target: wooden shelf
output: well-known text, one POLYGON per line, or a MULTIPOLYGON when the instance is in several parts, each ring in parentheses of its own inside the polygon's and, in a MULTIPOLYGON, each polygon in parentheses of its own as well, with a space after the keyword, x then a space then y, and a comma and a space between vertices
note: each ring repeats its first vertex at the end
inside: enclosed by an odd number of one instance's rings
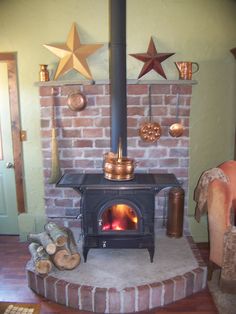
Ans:
MULTIPOLYGON (((64 80, 60 80, 56 81, 38 82, 35 83, 36 86, 43 86, 47 87, 54 86, 78 85, 99 85, 110 84, 110 80, 64 80)), ((194 85, 198 84, 196 80, 143 80, 131 79, 127 79, 127 85, 132 85, 141 84, 139 85, 148 84, 171 85, 194 85)))

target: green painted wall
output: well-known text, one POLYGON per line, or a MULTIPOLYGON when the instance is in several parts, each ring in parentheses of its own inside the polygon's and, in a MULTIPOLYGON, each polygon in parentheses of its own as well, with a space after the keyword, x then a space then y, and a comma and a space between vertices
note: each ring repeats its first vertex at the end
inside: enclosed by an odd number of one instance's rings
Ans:
MULTIPOLYGON (((236 0, 127 0, 127 54, 146 51, 151 35, 155 42, 158 52, 175 52, 176 54, 164 62, 163 66, 168 79, 178 79, 178 74, 173 62, 183 60, 199 62, 200 70, 194 77, 199 83, 193 87, 193 96, 191 110, 191 118, 190 179, 189 208, 191 229, 196 240, 203 241, 207 239, 205 218, 198 225, 192 217, 194 212, 193 192, 201 173, 205 170, 215 166, 225 160, 233 158, 236 98, 236 61, 229 50, 236 46, 236 0)), ((56 57, 43 47, 43 44, 64 43, 73 22, 77 22, 81 43, 107 43, 109 39, 108 22, 109 0, 0 0, 0 52, 17 51, 18 55, 18 70, 22 127, 28 134, 28 140, 23 143, 27 207, 27 214, 19 215, 19 220, 22 239, 28 231, 40 229, 44 221, 43 183, 39 115, 39 107, 38 88, 35 84, 38 79, 39 63, 49 64, 50 70, 55 70, 58 61, 56 57)), ((108 49, 106 44, 102 49, 88 59, 89 65, 94 79, 108 79, 108 49)), ((142 64, 134 58, 127 57, 127 74, 130 79, 138 77, 142 64)), ((145 75, 144 79, 163 79, 154 72, 145 75)), ((62 78, 82 78, 78 73, 72 72, 62 78)))

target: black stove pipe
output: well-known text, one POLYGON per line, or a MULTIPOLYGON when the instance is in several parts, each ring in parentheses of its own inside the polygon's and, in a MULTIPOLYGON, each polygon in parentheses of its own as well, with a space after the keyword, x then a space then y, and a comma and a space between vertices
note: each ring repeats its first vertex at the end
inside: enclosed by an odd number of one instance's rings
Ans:
POLYGON ((110 0, 110 67, 109 65, 110 73, 111 111, 111 142, 112 152, 117 153, 118 149, 119 139, 121 140, 123 156, 127 156, 127 103, 126 70, 126 0, 110 0))

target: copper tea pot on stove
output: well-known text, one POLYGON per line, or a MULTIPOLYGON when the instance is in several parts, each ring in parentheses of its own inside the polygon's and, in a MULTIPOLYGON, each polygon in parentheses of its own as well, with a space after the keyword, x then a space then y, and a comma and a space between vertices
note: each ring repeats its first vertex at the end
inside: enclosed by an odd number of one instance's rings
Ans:
POLYGON ((134 169, 136 164, 134 160, 134 159, 122 156, 122 149, 121 140, 119 140, 118 152, 115 154, 112 152, 105 153, 104 158, 103 166, 104 176, 106 179, 116 181, 123 181, 132 180, 134 177, 134 169))

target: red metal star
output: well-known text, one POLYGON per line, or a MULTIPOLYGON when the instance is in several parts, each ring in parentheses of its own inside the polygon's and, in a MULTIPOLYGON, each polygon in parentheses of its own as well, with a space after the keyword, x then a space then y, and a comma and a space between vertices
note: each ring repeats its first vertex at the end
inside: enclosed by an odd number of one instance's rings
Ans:
POLYGON ((143 62, 144 62, 143 68, 142 69, 138 77, 138 79, 153 69, 163 77, 167 80, 167 78, 162 67, 161 62, 162 62, 171 56, 175 54, 176 53, 157 53, 152 37, 151 38, 149 44, 148 49, 146 53, 142 53, 130 54, 129 55, 143 62))

